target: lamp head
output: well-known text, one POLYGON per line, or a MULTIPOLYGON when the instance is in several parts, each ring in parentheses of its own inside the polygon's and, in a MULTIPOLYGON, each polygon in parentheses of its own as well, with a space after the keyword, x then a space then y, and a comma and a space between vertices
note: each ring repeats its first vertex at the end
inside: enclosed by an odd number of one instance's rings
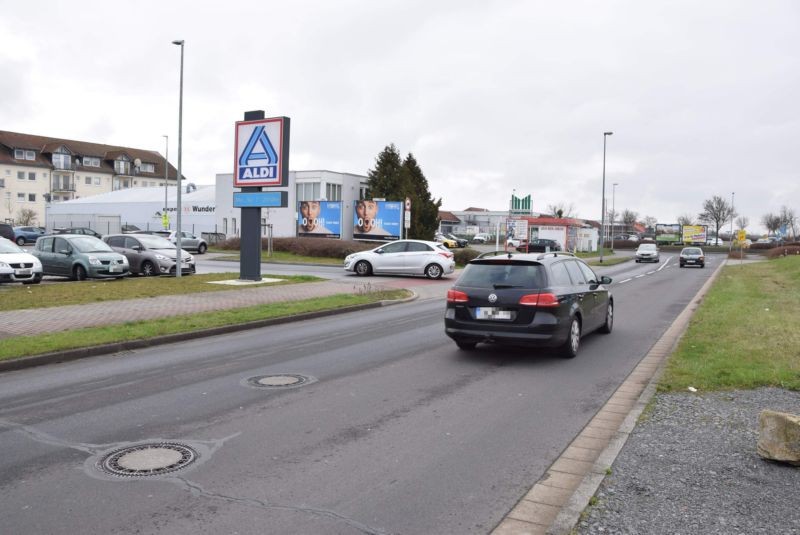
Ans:
POLYGON ((613 135, 613 132, 604 132, 604 136, 608 136, 613 135))
POLYGON ((172 43, 173 44, 181 46, 185 45, 184 44, 184 40, 173 40, 172 43))

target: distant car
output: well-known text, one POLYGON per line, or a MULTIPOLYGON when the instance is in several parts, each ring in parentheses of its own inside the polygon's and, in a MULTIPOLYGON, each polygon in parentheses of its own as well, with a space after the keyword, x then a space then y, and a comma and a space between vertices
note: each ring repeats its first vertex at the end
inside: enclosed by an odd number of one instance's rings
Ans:
POLYGON ((637 263, 642 262, 660 262, 659 250, 656 244, 650 243, 641 243, 638 247, 635 253, 635 260, 637 263))
POLYGON ((36 257, 26 252, 10 240, 0 237, 0 283, 7 282, 21 282, 24 284, 37 284, 41 282, 43 275, 42 264, 36 257))
POLYGON ((371 250, 358 252, 347 256, 344 262, 344 270, 363 276, 382 273, 417 275, 423 275, 432 279, 438 279, 445 275, 453 273, 455 269, 454 254, 447 249, 443 244, 434 242, 418 240, 398 240, 375 248, 371 250))
POLYGON ((35 243, 39 237, 45 234, 45 232, 41 227, 29 226, 18 226, 13 228, 14 236, 14 240, 17 245, 21 246, 27 243, 35 243))
POLYGON ((92 236, 63 234, 64 235, 47 235, 39 238, 32 252, 40 261, 45 275, 69 277, 75 280, 84 280, 88 278, 124 278, 130 274, 128 261, 125 256, 113 251, 110 246, 101 240, 92 236))
POLYGON ((483 244, 488 242, 491 238, 489 234, 481 233, 480 233, 473 236, 472 241, 474 243, 478 243, 483 244))
POLYGON ((506 242, 507 246, 511 248, 517 248, 521 245, 527 242, 527 239, 521 238, 508 238, 506 242))
POLYGON ((705 258, 703 250, 699 247, 686 247, 681 250, 679 257, 679 267, 682 268, 689 265, 697 265, 702 268, 705 266, 705 258))
POLYGON ((706 245, 709 246, 724 246, 724 241, 720 238, 708 237, 706 241, 706 245))
POLYGON ((635 234, 630 234, 627 239, 628 241, 635 242, 639 242, 640 240, 639 236, 635 234))
POLYGON ((140 231, 141 229, 135 225, 126 224, 121 226, 121 232, 124 233, 132 233, 140 231))
MULTIPOLYGON (((163 237, 150 234, 114 234, 105 236, 103 240, 115 251, 125 256, 129 263, 131 273, 144 276, 167 275, 176 275, 177 249, 175 245, 163 237)), ((189 252, 181 251, 181 274, 191 274, 196 272, 195 260, 189 252)))
POLYGON ((446 237, 452 240, 456 241, 458 247, 461 248, 465 248, 468 244, 468 240, 461 238, 459 238, 451 233, 445 234, 445 238, 446 237))
POLYGON ((10 241, 14 242, 16 238, 14 230, 11 224, 4 223, 0 223, 0 237, 4 238, 10 241))
POLYGON ((102 235, 90 228, 86 227, 71 227, 67 228, 57 228, 53 229, 53 234, 66 234, 85 235, 92 236, 96 238, 101 239, 102 235))
POLYGON ((562 249, 560 245, 556 240, 548 239, 534 239, 520 245, 521 246, 516 247, 517 251, 530 253, 537 252, 544 252, 561 251, 562 249))
POLYGON ((451 249, 458 247, 458 242, 454 239, 449 238, 442 234, 436 234, 434 238, 434 242, 435 241, 442 244, 446 247, 451 249))
MULTIPOLYGON (((182 231, 181 234, 181 249, 195 251, 199 254, 203 254, 207 251, 208 246, 205 240, 197 237, 190 232, 182 231)), ((177 231, 171 231, 169 236, 167 239, 172 243, 177 245, 177 231)))
POLYGON ((476 259, 469 262, 452 288, 448 291, 445 315, 445 332, 461 350, 473 350, 478 343, 494 343, 525 346, 557 348, 564 357, 571 358, 577 355, 582 336, 596 330, 605 333, 612 332, 614 317, 614 299, 606 287, 612 281, 608 276, 598 277, 589 266, 569 253, 526 254, 476 259))
POLYGON ((627 241, 629 237, 628 236, 627 234, 619 234, 612 237, 613 242, 614 241, 627 241))

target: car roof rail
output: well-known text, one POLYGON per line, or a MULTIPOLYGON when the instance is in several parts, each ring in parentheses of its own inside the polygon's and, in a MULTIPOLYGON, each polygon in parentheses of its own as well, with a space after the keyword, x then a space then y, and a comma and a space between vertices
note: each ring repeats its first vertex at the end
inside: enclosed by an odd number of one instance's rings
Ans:
POLYGON ((553 251, 551 252, 547 252, 543 253, 538 256, 537 255, 537 260, 539 260, 545 258, 549 255, 551 255, 554 257, 563 256, 576 257, 576 255, 572 253, 564 251, 553 251))

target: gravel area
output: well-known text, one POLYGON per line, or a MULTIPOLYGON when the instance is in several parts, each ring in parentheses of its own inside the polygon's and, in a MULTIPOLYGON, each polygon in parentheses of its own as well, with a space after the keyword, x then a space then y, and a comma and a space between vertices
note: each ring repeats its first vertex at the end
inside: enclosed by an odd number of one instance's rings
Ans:
POLYGON ((595 495, 598 503, 588 508, 574 531, 579 534, 725 534, 800 534, 800 468, 763 460, 757 453, 758 415, 766 408, 800 415, 800 393, 771 388, 749 391, 702 393, 657 394, 649 412, 645 412, 595 495))

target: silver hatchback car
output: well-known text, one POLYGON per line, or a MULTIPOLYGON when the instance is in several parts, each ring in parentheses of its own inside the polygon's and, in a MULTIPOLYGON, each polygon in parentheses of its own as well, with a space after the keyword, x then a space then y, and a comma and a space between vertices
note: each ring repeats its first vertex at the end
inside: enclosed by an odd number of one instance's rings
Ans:
POLYGON ((660 262, 659 250, 655 244, 650 244, 647 243, 639 245, 637 249, 635 255, 635 259, 637 263, 642 262, 660 262))
POLYGON ((345 259, 344 269, 362 276, 384 273, 418 275, 423 275, 432 279, 438 279, 444 275, 453 273, 455 269, 454 254, 446 247, 440 243, 418 240, 398 240, 369 250, 348 255, 345 259))
MULTIPOLYGON (((125 256, 128 260, 131 272, 142 276, 171 275, 176 275, 177 250, 176 246, 161 236, 149 234, 113 234, 105 236, 103 240, 115 251, 125 256)), ((196 271, 195 261, 192 255, 183 249, 181 255, 181 274, 190 274, 196 271)))

